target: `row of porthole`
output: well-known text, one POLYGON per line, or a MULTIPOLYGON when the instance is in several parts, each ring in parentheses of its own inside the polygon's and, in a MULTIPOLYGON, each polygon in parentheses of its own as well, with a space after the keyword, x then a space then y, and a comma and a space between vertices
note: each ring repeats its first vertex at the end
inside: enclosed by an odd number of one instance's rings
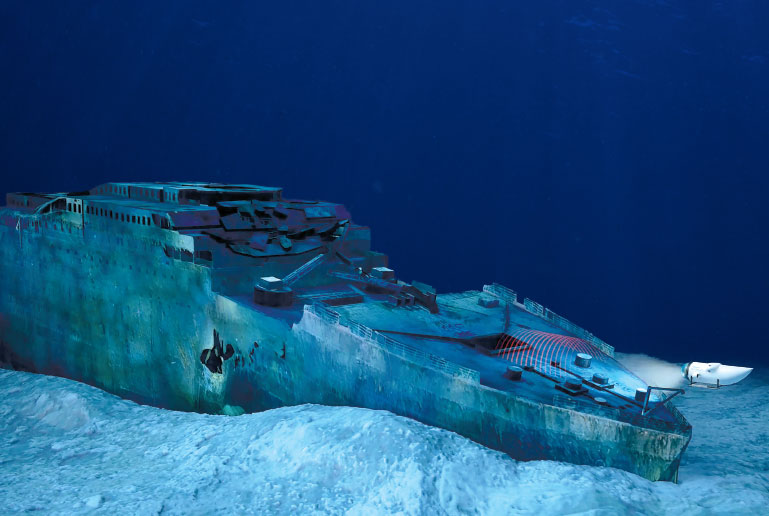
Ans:
MULTIPOLYGON (((44 229, 48 230, 49 226, 48 221, 44 221, 34 220, 23 229, 31 228, 37 232, 39 232, 44 229)), ((142 247, 148 250, 153 250, 158 249, 162 242, 153 240, 143 240, 140 242, 133 242, 142 245, 142 247)), ((71 234, 74 228, 70 225, 52 223, 52 229, 55 231, 67 232, 71 234)), ((115 244, 124 245, 123 239, 115 239, 115 244)), ((3 222, 7 224, 13 220, 8 218, 3 218, 3 222)), ((145 219, 149 220, 149 216, 145 219)))
POLYGON ((127 222, 147 226, 153 225, 151 217, 147 216, 127 215, 123 213, 113 212, 114 211, 101 208, 87 206, 86 210, 88 214, 98 216, 109 217, 110 219, 119 220, 122 222, 127 222))
POLYGON ((128 195, 128 187, 119 186, 111 185, 106 186, 102 186, 97 189, 97 193, 105 194, 110 193, 108 194, 113 194, 128 195))
MULTIPOLYGON (((120 187, 112 185, 108 186, 103 186, 97 189, 97 193, 105 194, 106 193, 129 196, 129 192, 128 187, 120 187)), ((136 188, 143 197, 149 197, 160 200, 160 196, 161 190, 157 189, 143 188, 136 188)), ((168 192, 167 195, 169 201, 178 201, 178 192, 168 192)))
MULTIPOLYGON (((57 223, 52 223, 52 229, 55 231, 59 231, 72 233, 72 226, 68 224, 67 225, 61 224, 57 227, 57 223)), ((46 220, 41 227, 41 222, 37 221, 34 224, 34 230, 39 231, 42 229, 48 229, 48 223, 46 220)))

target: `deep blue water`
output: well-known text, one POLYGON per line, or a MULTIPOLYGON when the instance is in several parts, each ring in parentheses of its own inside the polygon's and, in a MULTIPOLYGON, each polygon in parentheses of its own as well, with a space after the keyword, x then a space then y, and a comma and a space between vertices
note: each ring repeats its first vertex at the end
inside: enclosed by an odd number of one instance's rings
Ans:
POLYGON ((357 222, 372 225, 375 248, 388 253, 400 278, 425 280, 443 291, 475 288, 492 281, 503 283, 577 322, 625 352, 644 352, 674 360, 722 361, 744 366, 768 361, 769 275, 769 4, 764 1, 587 0, 342 2, 338 1, 234 2, 93 0, 78 2, 7 0, 0 3, 0 192, 81 190, 111 180, 206 180, 283 186, 288 197, 329 199, 347 204, 357 222))

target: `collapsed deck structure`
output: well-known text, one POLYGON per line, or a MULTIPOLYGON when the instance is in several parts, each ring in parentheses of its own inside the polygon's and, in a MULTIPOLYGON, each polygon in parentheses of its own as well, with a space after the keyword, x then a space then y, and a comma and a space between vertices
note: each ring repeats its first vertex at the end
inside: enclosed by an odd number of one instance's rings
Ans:
POLYGON ((11 367, 75 379, 135 401, 169 409, 221 413, 241 413, 303 403, 347 405, 386 410, 453 431, 520 460, 548 459, 621 468, 653 480, 676 480, 680 459, 691 437, 691 427, 660 390, 647 385, 613 359, 613 347, 555 313, 495 283, 474 291, 442 295, 421 282, 403 282, 388 265, 387 256, 370 249, 370 228, 355 224, 342 204, 284 199, 280 188, 181 182, 177 183, 106 183, 88 191, 56 194, 11 193, 0 213, 0 360, 11 367))

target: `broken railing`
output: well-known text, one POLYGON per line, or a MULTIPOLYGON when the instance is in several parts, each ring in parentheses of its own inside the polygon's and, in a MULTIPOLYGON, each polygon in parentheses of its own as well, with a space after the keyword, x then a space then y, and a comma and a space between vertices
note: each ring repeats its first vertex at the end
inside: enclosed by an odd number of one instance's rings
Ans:
POLYGON ((383 348, 389 352, 407 359, 412 362, 432 368, 451 376, 475 383, 480 383, 480 375, 478 371, 461 366, 434 354, 428 353, 422 350, 394 339, 360 324, 341 317, 339 313, 318 304, 307 304, 304 309, 308 312, 314 314, 329 324, 338 324, 349 329, 351 333, 383 348))
POLYGON ((640 427, 665 432, 686 432, 691 426, 677 409, 669 402, 666 407, 674 417, 674 422, 653 418, 625 410, 620 410, 613 407, 608 407, 583 401, 578 401, 574 398, 569 396, 558 394, 553 395, 553 405, 558 407, 576 411, 580 413, 586 413, 630 424, 640 427))
POLYGON ((673 403, 667 401, 673 396, 669 396, 661 392, 661 403, 664 403, 667 409, 670 413, 678 425, 683 428, 690 428, 691 425, 673 403))
POLYGON ((616 408, 603 406, 596 403, 577 402, 573 397, 556 393, 553 397, 553 405, 563 408, 566 408, 580 412, 603 417, 608 419, 619 420, 620 418, 620 410, 616 408))
POLYGON ((518 304, 517 293, 511 289, 502 285, 495 283, 491 285, 483 285, 483 292, 490 294, 496 297, 501 299, 509 304, 518 304))
MULTIPOLYGON (((614 357, 614 348, 602 340, 586 330, 531 299, 525 298, 522 304, 525 310, 548 321, 554 325, 569 332, 578 337, 593 344, 608 356, 614 357)), ((482 288, 484 292, 495 296, 510 304, 520 304, 517 299, 517 292, 496 283, 491 285, 486 285, 482 288)))

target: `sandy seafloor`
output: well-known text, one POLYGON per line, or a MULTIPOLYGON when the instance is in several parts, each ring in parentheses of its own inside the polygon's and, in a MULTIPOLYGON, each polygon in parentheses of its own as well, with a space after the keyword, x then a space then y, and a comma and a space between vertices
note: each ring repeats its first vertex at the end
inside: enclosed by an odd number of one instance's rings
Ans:
POLYGON ((487 449, 457 435, 385 412, 354 408, 306 405, 235 417, 173 412, 137 405, 82 384, 58 378, 0 370, 0 514, 40 511, 47 514, 322 514, 662 514, 767 514, 769 503, 769 372, 758 369, 740 385, 715 391, 690 388, 677 404, 694 426, 694 437, 680 467, 680 484, 651 482, 621 470, 545 461, 524 463, 487 449))

